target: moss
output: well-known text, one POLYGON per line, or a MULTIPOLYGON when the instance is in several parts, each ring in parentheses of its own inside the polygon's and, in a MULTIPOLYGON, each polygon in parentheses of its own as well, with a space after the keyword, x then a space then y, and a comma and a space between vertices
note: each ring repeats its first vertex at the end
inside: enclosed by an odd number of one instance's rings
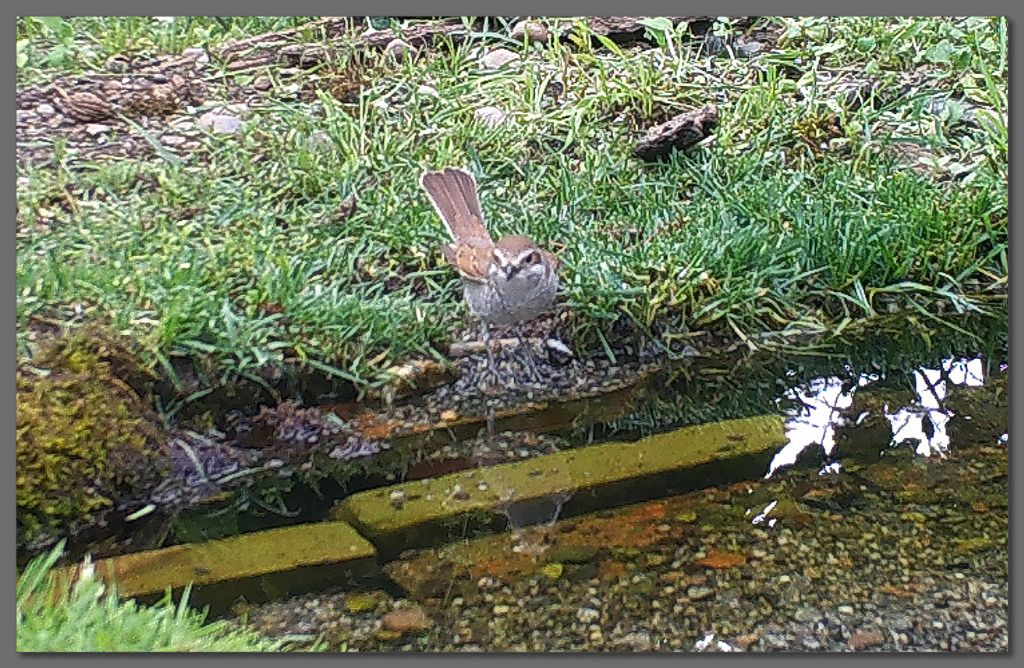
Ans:
POLYGON ((123 377, 133 367, 129 353, 92 331, 58 339, 29 362, 20 363, 16 375, 16 491, 19 543, 24 546, 58 533, 71 534, 93 522, 102 512, 143 493, 166 475, 168 464, 161 451, 157 418, 123 377))

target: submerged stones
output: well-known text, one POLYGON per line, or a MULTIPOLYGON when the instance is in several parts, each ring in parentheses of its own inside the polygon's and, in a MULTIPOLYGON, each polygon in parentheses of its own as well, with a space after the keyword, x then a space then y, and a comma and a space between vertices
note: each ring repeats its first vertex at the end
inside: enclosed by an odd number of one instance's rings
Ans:
POLYGON ((409 633, 418 632, 429 628, 430 624, 430 620, 421 608, 417 606, 396 608, 384 616, 382 621, 384 628, 393 631, 400 633, 409 633))

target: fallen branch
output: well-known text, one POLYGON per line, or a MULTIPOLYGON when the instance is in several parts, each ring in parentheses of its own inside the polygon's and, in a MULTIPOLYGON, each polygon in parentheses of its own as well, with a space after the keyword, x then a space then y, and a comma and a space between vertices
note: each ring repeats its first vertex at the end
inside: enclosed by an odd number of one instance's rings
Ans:
POLYGON ((709 137, 718 124, 718 113, 717 106, 712 104, 696 110, 680 114, 661 124, 648 129, 645 137, 637 145, 634 150, 634 156, 646 161, 654 161, 669 155, 673 150, 684 151, 709 137))

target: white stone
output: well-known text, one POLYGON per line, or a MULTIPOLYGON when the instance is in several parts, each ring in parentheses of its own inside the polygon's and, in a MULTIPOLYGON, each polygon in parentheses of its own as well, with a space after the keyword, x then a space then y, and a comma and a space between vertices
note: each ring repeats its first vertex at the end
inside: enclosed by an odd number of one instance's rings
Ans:
POLYGON ((487 124, 495 126, 502 124, 506 118, 506 114, 499 108, 492 106, 486 106, 478 109, 473 113, 476 119, 487 124))
POLYGON ((436 98, 440 98, 439 92, 434 88, 428 85, 420 85, 417 89, 418 94, 436 98))
POLYGON ((199 118, 198 123, 198 127, 202 129, 209 130, 216 134, 234 134, 241 128, 242 122, 239 118, 230 115, 208 112, 199 118))
POLYGON ((480 65, 485 69, 498 69, 508 64, 521 60, 519 55, 507 49, 499 48, 484 54, 480 59, 480 65))

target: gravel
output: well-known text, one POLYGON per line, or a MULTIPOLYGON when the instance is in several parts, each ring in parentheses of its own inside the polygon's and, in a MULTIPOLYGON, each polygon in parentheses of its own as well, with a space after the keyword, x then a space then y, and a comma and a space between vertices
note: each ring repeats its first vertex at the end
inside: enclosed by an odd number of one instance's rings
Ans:
POLYGON ((685 532, 657 532, 666 519, 656 519, 649 527, 657 542, 636 550, 602 550, 579 562, 520 576, 474 578, 451 582, 448 596, 418 601, 427 620, 415 631, 380 633, 387 611, 413 604, 377 591, 382 605, 355 615, 344 606, 345 593, 299 598, 260 606, 248 612, 251 626, 271 635, 310 629, 336 648, 370 651, 773 651, 1008 651, 1007 460, 1005 447, 964 449, 943 462, 893 456, 881 464, 822 477, 813 469, 792 469, 763 482, 694 492, 707 500, 696 522, 686 517, 685 532), (750 518, 764 507, 766 499, 780 499, 779 508, 787 508, 772 525, 751 525, 750 518), (747 558, 711 568, 698 565, 696 560, 714 552, 743 553, 747 558), (920 487, 930 476, 940 481, 946 495, 932 502, 920 487), (803 501, 830 499, 828 511, 803 501), (312 609, 303 604, 311 597, 318 601, 312 609))

